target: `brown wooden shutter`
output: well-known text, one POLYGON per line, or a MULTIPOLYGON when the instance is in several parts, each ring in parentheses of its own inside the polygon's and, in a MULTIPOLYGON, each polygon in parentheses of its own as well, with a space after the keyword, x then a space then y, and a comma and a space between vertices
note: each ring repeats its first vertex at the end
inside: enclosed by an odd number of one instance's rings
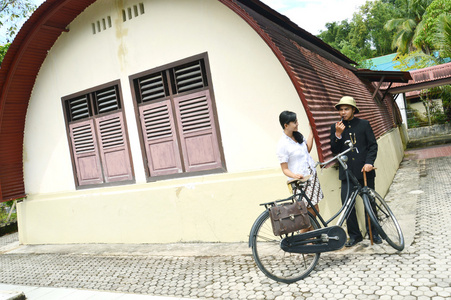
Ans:
POLYGON ((97 142, 95 137, 94 120, 88 120, 86 121, 80 122, 69 125, 70 135, 76 170, 77 177, 79 186, 94 184, 99 184, 104 182, 103 179, 97 142))
POLYGON ((100 154, 104 170, 105 182, 111 182, 128 180, 132 180, 133 176, 131 168, 129 148, 125 136, 125 129, 122 112, 111 114, 101 117, 95 119, 97 127, 100 146, 100 154))
POLYGON ((170 99, 165 101, 144 105, 139 108, 143 137, 145 144, 149 171, 151 176, 158 176, 178 173, 182 173, 182 165, 175 130, 174 119, 170 104, 170 99))
POLYGON ((184 161, 185 169, 188 172, 207 170, 214 169, 222 167, 218 142, 217 133, 214 120, 211 100, 209 91, 208 90, 174 98, 174 102, 176 107, 176 112, 184 161))

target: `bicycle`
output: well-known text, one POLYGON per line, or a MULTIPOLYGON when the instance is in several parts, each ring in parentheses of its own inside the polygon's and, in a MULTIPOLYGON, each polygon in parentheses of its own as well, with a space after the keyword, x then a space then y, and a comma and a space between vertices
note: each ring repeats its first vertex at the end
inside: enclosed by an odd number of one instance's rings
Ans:
POLYGON ((361 186, 354 174, 346 167, 347 158, 346 153, 359 150, 349 141, 345 141, 349 148, 328 161, 316 164, 323 168, 336 160, 343 166, 348 178, 354 185, 349 197, 349 190, 347 199, 340 209, 327 222, 315 208, 305 193, 305 188, 309 182, 296 181, 297 188, 301 191, 287 198, 260 204, 265 207, 265 211, 257 218, 252 227, 249 238, 249 245, 252 249, 252 255, 259 269, 268 277, 276 281, 287 283, 292 283, 308 276, 313 270, 317 264, 321 253, 342 249, 347 239, 346 233, 342 227, 356 203, 357 195, 362 198, 365 210, 378 233, 390 246, 399 251, 404 250, 404 239, 401 228, 393 213, 383 198, 374 190, 366 186, 361 186), (269 217, 269 208, 279 203, 285 203, 297 201, 301 201, 302 199, 306 200, 315 213, 317 217, 308 212, 312 230, 307 232, 297 231, 280 236, 275 236, 272 230, 271 221, 269 217), (328 225, 339 216, 336 225, 330 226, 328 225))

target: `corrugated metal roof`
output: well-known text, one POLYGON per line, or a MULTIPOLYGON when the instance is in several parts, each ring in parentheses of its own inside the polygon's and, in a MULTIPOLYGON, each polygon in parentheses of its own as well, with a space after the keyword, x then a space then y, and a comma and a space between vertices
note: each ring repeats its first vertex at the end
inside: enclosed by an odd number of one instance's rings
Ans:
MULTIPOLYGON (((280 24, 265 16, 263 10, 277 16, 276 12, 254 0, 246 1, 233 1, 239 8, 228 5, 244 18, 262 37, 272 49, 283 65, 297 90, 313 129, 320 159, 325 161, 332 156, 329 143, 330 129, 331 124, 338 121, 338 112, 333 108, 342 96, 347 95, 354 97, 360 110, 359 117, 369 120, 377 137, 379 137, 395 126, 393 114, 394 102, 391 95, 387 95, 384 99, 374 100, 372 96, 376 88, 369 81, 381 79, 380 75, 373 78, 360 78, 355 74, 360 71, 350 65, 351 61, 336 52, 330 50, 330 47, 317 38, 304 31, 292 23, 280 24)), ((405 72, 397 72, 396 79, 400 81, 399 74, 405 75, 405 72)), ((382 98, 382 93, 378 93, 379 98, 382 98)), ((386 75, 392 73, 385 71, 386 75)))
MULTIPOLYGON (((320 158, 325 159, 331 155, 328 139, 330 125, 339 118, 333 107, 343 95, 350 95, 355 98, 361 111, 360 116, 369 120, 373 126, 376 136, 380 136, 393 126, 391 98, 379 103, 371 98, 374 88, 369 81, 362 81, 353 73, 357 70, 350 65, 354 62, 322 41, 299 27, 288 19, 257 0, 219 0, 239 15, 255 29, 271 48, 284 67, 292 81, 304 106, 313 128, 320 158)), ((96 0, 47 0, 34 13, 24 25, 10 47, 1 66, 0 77, 0 201, 23 197, 25 193, 23 179, 23 137, 26 113, 31 92, 38 72, 49 50, 71 21, 96 0)))
MULTIPOLYGON (((434 66, 416 70, 410 71, 411 76, 412 78, 406 83, 393 83, 389 90, 391 94, 400 93, 408 93, 407 96, 418 95, 420 90, 438 86, 451 84, 451 62, 443 64, 434 66)), ((382 88, 387 89, 389 85, 384 84, 382 88)))
POLYGON ((38 8, 23 26, 11 45, 1 65, 0 72, 0 174, 0 200, 5 201, 11 199, 15 199, 25 196, 23 177, 23 138, 26 113, 30 96, 36 77, 48 51, 62 32, 66 30, 66 26, 88 6, 96 0, 48 0, 38 8))

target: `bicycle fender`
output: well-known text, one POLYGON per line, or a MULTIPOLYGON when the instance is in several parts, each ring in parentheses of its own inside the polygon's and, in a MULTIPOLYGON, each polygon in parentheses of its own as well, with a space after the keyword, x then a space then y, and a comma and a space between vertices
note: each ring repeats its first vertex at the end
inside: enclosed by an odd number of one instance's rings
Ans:
POLYGON ((251 228, 249 236, 249 245, 248 245, 251 249, 254 245, 253 244, 253 240, 254 236, 257 234, 256 230, 257 232, 258 225, 260 221, 260 219, 264 217, 265 215, 269 213, 268 209, 264 211, 260 214, 260 215, 255 221, 251 228))

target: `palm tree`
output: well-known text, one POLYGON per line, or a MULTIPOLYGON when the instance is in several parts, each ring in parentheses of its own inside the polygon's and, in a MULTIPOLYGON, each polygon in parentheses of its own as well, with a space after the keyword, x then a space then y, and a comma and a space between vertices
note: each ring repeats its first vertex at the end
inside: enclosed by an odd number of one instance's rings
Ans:
POLYGON ((434 37, 434 43, 436 48, 441 50, 441 57, 451 57, 451 14, 443 13, 438 17, 437 21, 437 32, 434 37))
MULTIPOLYGON (((432 0, 401 0, 399 9, 401 17, 389 20, 384 27, 388 31, 396 30, 392 43, 392 48, 403 54, 413 51, 415 48, 413 43, 418 25, 421 23, 424 12, 432 0)), ((429 49, 423 49, 425 53, 429 54, 429 49)))

